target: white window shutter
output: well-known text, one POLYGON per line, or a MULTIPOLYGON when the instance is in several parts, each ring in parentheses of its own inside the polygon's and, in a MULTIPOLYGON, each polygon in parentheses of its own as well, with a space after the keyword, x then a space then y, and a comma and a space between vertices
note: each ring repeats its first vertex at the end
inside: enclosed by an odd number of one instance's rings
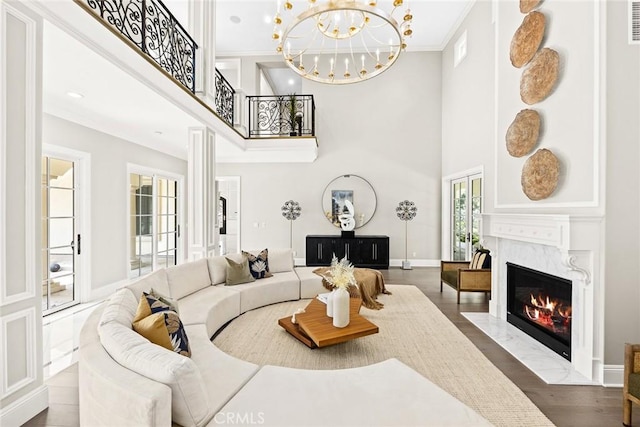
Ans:
POLYGON ((640 0, 629 0, 629 44, 640 44, 640 0))

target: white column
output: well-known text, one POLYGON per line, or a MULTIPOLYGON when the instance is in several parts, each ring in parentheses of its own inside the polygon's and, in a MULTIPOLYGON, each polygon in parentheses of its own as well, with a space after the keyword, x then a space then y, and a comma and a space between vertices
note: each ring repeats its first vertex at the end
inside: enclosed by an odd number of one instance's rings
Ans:
POLYGON ((188 178, 188 260, 195 260, 216 255, 219 230, 216 225, 217 215, 217 192, 215 176, 215 134, 210 128, 189 128, 188 178))
POLYGON ((216 55, 215 51, 216 41, 215 35, 216 9, 216 0, 207 1, 199 0, 190 0, 189 5, 189 32, 198 45, 196 60, 196 93, 208 104, 213 108, 215 104, 215 71, 216 55))
POLYGON ((0 99, 0 218, 0 361, 0 425, 20 425, 48 407, 48 391, 43 382, 43 352, 41 294, 41 276, 40 173, 42 110, 42 20, 18 1, 0 0, 0 99))

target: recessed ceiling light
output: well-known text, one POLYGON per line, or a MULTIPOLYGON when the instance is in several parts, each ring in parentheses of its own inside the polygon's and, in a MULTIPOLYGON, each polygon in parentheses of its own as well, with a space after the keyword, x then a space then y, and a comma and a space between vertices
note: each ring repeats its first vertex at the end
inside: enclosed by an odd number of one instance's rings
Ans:
POLYGON ((72 91, 70 91, 66 93, 69 97, 77 99, 80 99, 84 97, 84 95, 80 93, 72 91))
POLYGON ((273 18, 272 17, 268 15, 264 15, 264 22, 267 24, 271 24, 273 22, 273 18))
POLYGON ((239 24, 241 22, 241 18, 237 16, 234 15, 230 17, 230 21, 235 24, 239 24))
POLYGON ((292 78, 288 80, 289 85, 293 85, 295 84, 295 80, 292 78))

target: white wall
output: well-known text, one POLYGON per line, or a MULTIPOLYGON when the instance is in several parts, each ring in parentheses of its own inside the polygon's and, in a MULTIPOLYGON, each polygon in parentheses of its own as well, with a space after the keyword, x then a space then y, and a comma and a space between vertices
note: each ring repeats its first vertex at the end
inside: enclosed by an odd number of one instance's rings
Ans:
MULTIPOLYGON (((302 93, 314 94, 316 109, 316 130, 319 148, 319 157, 313 164, 218 164, 218 175, 241 175, 242 248, 284 247, 289 245, 289 223, 281 214, 281 207, 285 201, 292 199, 299 202, 303 209, 301 217, 293 223, 293 245, 298 257, 304 258, 305 236, 311 234, 340 234, 324 217, 321 201, 325 186, 337 176, 347 174, 360 175, 372 184, 378 199, 377 210, 372 220, 355 233, 365 235, 380 234, 390 236, 390 258, 404 259, 404 222, 396 217, 395 208, 401 200, 410 199, 418 205, 418 215, 409 225, 409 258, 425 260, 439 260, 440 236, 441 117, 441 56, 439 52, 404 53, 390 70, 372 80, 338 87, 303 81, 302 93)), ((244 87, 252 87, 255 76, 248 71, 258 59, 243 59, 244 87)))
POLYGON ((0 225, 0 425, 20 425, 48 406, 48 392, 43 380, 42 328, 40 254, 41 227, 40 172, 40 158, 42 91, 41 79, 42 49, 42 20, 17 1, 0 1, 0 105, 0 225))
POLYGON ((595 61, 599 54, 597 35, 599 30, 593 25, 599 12, 599 2, 587 1, 555 1, 543 3, 538 10, 546 16, 545 36, 540 46, 555 49, 560 55, 559 77, 551 94, 542 102, 529 106, 520 99, 520 80, 523 70, 512 66, 509 59, 510 44, 514 33, 521 24, 524 17, 517 5, 510 2, 497 2, 498 17, 496 62, 498 107, 497 111, 496 160, 496 207, 534 208, 538 209, 554 205, 554 209, 563 208, 569 211, 588 205, 597 206, 599 189, 597 152, 599 144, 603 143, 598 132, 600 122, 599 101, 595 99, 599 86, 598 65, 595 61), (542 132, 536 149, 548 148, 560 159, 560 181, 555 191, 549 198, 532 203, 521 190, 520 180, 522 168, 529 155, 517 159, 509 155, 505 146, 506 131, 518 112, 525 108, 533 108, 540 113, 542 120, 542 132))
POLYGON ((485 195, 485 211, 492 209, 493 185, 487 185, 493 182, 494 148, 494 86, 494 37, 491 2, 479 1, 471 10, 442 53, 442 176, 449 176, 484 165, 485 195), (454 68, 454 44, 466 30, 467 36, 467 53, 465 58, 454 68))
POLYGON ((184 176, 186 181, 187 165, 185 161, 50 115, 45 115, 43 125, 43 143, 65 147, 89 153, 91 157, 91 188, 89 192, 91 217, 90 239, 83 239, 83 243, 91 246, 91 288, 93 292, 104 286, 124 280, 128 277, 128 261, 127 257, 129 220, 127 212, 127 202, 129 195, 129 179, 127 171, 127 162, 184 176))
POLYGON ((623 346, 625 342, 640 343, 640 170, 638 166, 640 162, 640 45, 628 45, 627 26, 622 24, 627 20, 628 2, 623 0, 607 1, 607 89, 606 93, 607 107, 607 148, 606 225, 606 245, 605 346, 605 364, 622 364, 623 346))
POLYGON ((563 213, 582 215, 606 215, 606 245, 596 259, 603 259, 605 299, 596 302, 605 306, 605 322, 603 334, 605 344, 603 365, 622 364, 623 342, 640 342, 640 287, 638 282, 640 259, 640 174, 637 166, 640 159, 640 46, 627 43, 627 0, 613 0, 605 3, 588 1, 564 1, 544 2, 539 10, 546 14, 547 27, 543 45, 557 50, 561 57, 560 77, 554 92, 544 101, 529 108, 539 109, 543 116, 543 130, 539 146, 555 151, 562 163, 562 177, 557 191, 548 199, 533 203, 520 190, 520 171, 525 159, 511 158, 506 151, 504 135, 518 110, 528 107, 519 98, 520 70, 514 68, 509 61, 509 44, 524 15, 519 12, 517 2, 477 2, 443 53, 443 176, 481 163, 485 170, 486 212, 563 213), (456 69, 452 65, 453 47, 458 35, 468 30, 468 56, 456 69), (495 31, 497 36, 492 46, 490 39, 495 31), (599 36, 606 37, 601 50, 599 36), (490 121, 496 124, 494 131, 490 130, 490 121), (494 117, 488 110, 495 106, 494 117))

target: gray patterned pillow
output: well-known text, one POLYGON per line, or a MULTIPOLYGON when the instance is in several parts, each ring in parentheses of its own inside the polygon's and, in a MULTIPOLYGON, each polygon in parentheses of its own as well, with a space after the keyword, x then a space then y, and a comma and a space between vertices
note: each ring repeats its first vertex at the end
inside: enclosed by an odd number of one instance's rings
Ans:
POLYGON ((255 279, 259 279, 274 276, 269 272, 268 257, 268 249, 266 248, 257 255, 254 255, 246 251, 242 251, 243 256, 245 256, 248 260, 250 272, 255 279))

